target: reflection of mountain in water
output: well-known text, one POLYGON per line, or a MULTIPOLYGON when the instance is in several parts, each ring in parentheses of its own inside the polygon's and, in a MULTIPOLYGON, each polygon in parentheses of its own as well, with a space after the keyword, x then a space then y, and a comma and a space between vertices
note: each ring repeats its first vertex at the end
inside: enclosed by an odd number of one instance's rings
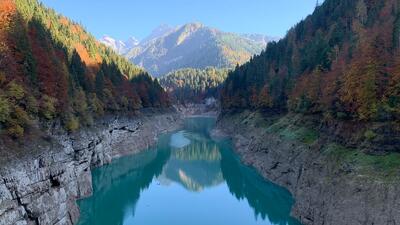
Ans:
POLYGON ((189 145, 181 149, 172 152, 172 156, 178 160, 187 161, 207 161, 211 162, 220 161, 221 159, 221 155, 218 147, 215 143, 205 142, 195 142, 191 145, 189 145))
POLYGON ((180 132, 175 133, 171 135, 170 146, 173 148, 182 148, 190 144, 190 140, 185 137, 185 133, 184 131, 180 131, 180 132))
MULTIPOLYGON (((200 118, 192 118, 187 121, 185 129, 181 136, 190 140, 190 144, 181 148, 171 147, 171 135, 162 136, 158 142, 157 150, 153 150, 129 157, 122 158, 93 172, 94 195, 88 199, 78 202, 82 210, 80 224, 84 225, 95 224, 122 224, 127 216, 134 217, 136 206, 142 192, 148 189, 156 176, 159 184, 166 185, 173 183, 179 183, 187 190, 193 192, 200 192, 207 188, 211 189, 218 185, 227 185, 227 187, 223 186, 219 190, 229 189, 230 193, 238 200, 246 200, 256 216, 263 221, 267 219, 274 225, 299 225, 299 223, 289 216, 293 200, 288 191, 264 179, 252 169, 241 164, 239 159, 231 150, 229 143, 217 143, 206 137, 215 120, 200 118)), ((156 188, 166 188, 161 185, 156 188)))
POLYGON ((171 142, 178 143, 184 142, 185 139, 191 140, 189 145, 182 146, 181 148, 175 148, 172 150, 172 156, 165 166, 162 175, 158 178, 161 184, 167 184, 174 182, 178 183, 190 191, 198 192, 203 190, 205 188, 215 186, 222 183, 223 181, 220 165, 221 156, 217 144, 211 141, 208 135, 215 123, 215 119, 211 118, 188 118, 185 122, 185 131, 183 131, 173 134, 171 142), (178 140, 180 138, 183 140, 178 140))
MULTIPOLYGON (((202 190, 207 187, 211 187, 219 184, 223 182, 222 173, 221 174, 220 163, 221 156, 217 145, 212 142, 202 142, 189 138, 191 140, 191 144, 184 147, 173 151, 170 159, 165 166, 162 174, 159 179, 165 181, 166 180, 170 180, 181 184, 188 190, 197 192, 202 190)), ((188 137, 192 137, 189 134, 188 137)))

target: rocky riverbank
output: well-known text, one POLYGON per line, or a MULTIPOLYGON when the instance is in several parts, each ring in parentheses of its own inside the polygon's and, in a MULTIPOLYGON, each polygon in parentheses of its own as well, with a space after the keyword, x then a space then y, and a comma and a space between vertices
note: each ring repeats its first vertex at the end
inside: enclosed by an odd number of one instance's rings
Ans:
POLYGON ((335 144, 324 141, 314 133, 304 128, 300 128, 293 131, 290 121, 286 124, 281 121, 286 118, 269 121, 256 112, 245 112, 237 114, 227 115, 220 117, 216 128, 213 132, 214 137, 231 137, 236 150, 246 164, 253 166, 266 178, 287 188, 293 195, 296 201, 292 210, 293 215, 306 225, 362 225, 371 224, 389 225, 400 224, 400 201, 399 156, 395 154, 372 156, 353 150, 343 148, 335 144))
POLYGON ((98 121, 91 128, 83 129, 71 135, 56 126, 49 129, 48 133, 52 138, 41 143, 32 145, 25 153, 11 153, 5 149, 1 149, 2 155, 2 162, 0 166, 0 225, 47 224, 76 224, 79 217, 79 210, 75 200, 92 195, 92 184, 91 169, 111 162, 114 158, 144 150, 156 143, 157 138, 161 133, 177 129, 182 126, 182 117, 174 110, 166 112, 143 112, 139 115, 134 117, 116 116, 110 116, 98 121))

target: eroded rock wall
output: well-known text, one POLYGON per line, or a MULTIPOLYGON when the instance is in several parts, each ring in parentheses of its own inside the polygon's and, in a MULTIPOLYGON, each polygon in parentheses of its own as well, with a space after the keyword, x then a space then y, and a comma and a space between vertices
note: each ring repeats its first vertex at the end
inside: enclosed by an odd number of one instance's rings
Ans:
POLYGON ((79 218, 79 210, 75 200, 90 196, 92 192, 92 184, 91 169, 111 162, 113 158, 135 153, 146 149, 156 143, 157 138, 161 133, 177 129, 183 124, 180 116, 174 112, 169 113, 143 114, 134 118, 122 117, 109 117, 97 122, 95 126, 71 135, 64 132, 56 127, 49 130, 53 139, 51 145, 45 149, 38 149, 35 153, 22 157, 18 157, 0 166, 0 225, 46 224, 76 224, 79 218))
POLYGON ((235 149, 245 163, 254 167, 266 178, 287 188, 293 195, 296 201, 292 210, 293 215, 306 225, 371 225, 375 224, 386 225, 400 224, 400 190, 399 179, 391 179, 371 177, 358 173, 354 165, 350 163, 336 162, 323 153, 324 147, 317 143, 313 145, 306 145, 298 141, 284 139, 278 135, 266 131, 265 127, 259 125, 263 122, 252 120, 253 114, 248 112, 240 115, 228 115, 220 117, 216 129, 212 132, 215 138, 228 137, 232 139, 235 149))

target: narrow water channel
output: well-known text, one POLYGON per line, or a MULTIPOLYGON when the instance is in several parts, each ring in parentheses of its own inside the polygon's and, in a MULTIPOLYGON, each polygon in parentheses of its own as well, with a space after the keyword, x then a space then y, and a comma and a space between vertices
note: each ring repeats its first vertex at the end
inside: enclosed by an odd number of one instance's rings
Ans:
POLYGON ((211 118, 191 118, 186 120, 184 130, 161 136, 158 143, 157 147, 139 154, 122 158, 114 161, 109 165, 100 168, 93 171, 93 177, 94 193, 92 197, 79 201, 81 213, 80 225, 217 225, 253 225, 257 224, 300 225, 298 221, 290 216, 290 210, 294 201, 288 191, 264 179, 254 170, 242 164, 233 151, 229 141, 216 142, 210 138, 209 133, 216 121, 211 118))

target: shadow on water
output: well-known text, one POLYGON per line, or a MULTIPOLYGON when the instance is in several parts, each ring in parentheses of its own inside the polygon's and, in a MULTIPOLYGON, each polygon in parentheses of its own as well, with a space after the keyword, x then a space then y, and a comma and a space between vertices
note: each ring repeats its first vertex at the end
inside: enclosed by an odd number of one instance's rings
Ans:
MULTIPOLYGON (((80 224, 111 224, 115 225, 128 224, 124 219, 128 210, 131 217, 135 217, 137 205, 143 192, 150 191, 152 186, 157 185, 158 188, 167 187, 171 184, 177 184, 184 188, 177 196, 185 196, 185 192, 201 195, 205 190, 212 191, 216 188, 226 186, 228 195, 234 196, 238 204, 245 199, 254 214, 254 224, 300 225, 297 221, 289 216, 293 200, 288 191, 264 179, 254 170, 240 163, 239 159, 231 150, 231 146, 228 141, 216 142, 210 139, 209 132, 215 123, 215 119, 209 118, 191 118, 186 120, 185 130, 172 134, 164 135, 160 138, 156 149, 116 160, 111 164, 98 169, 93 172, 94 195, 90 198, 79 201, 81 212, 80 224), (261 221, 266 223, 256 223, 261 221)), ((173 207, 179 203, 179 198, 169 206, 173 207)), ((202 218, 192 218, 200 222, 202 218)), ((156 211, 153 216, 158 216, 156 211)), ((209 216, 213 216, 211 211, 209 216)), ((228 217, 229 212, 225 212, 228 217)))
POLYGON ((124 211, 128 206, 134 208, 140 196, 141 191, 146 190, 154 178, 162 173, 162 169, 170 157, 170 149, 163 147, 168 145, 169 140, 167 136, 160 137, 158 150, 152 149, 137 155, 125 157, 114 161, 112 164, 104 166, 93 171, 93 194, 90 198, 79 201, 79 206, 81 210, 81 216, 79 224, 114 224, 116 225, 123 224, 124 211))
POLYGON ((229 143, 222 143, 221 150, 222 157, 221 162, 221 168, 224 178, 228 185, 230 192, 238 199, 245 199, 253 209, 256 216, 260 216, 263 220, 267 219, 274 224, 284 225, 288 224, 291 225, 295 225, 299 224, 298 221, 290 217, 290 212, 294 201, 289 192, 285 189, 263 178, 253 169, 240 163, 240 161, 237 156, 231 152, 229 143))

